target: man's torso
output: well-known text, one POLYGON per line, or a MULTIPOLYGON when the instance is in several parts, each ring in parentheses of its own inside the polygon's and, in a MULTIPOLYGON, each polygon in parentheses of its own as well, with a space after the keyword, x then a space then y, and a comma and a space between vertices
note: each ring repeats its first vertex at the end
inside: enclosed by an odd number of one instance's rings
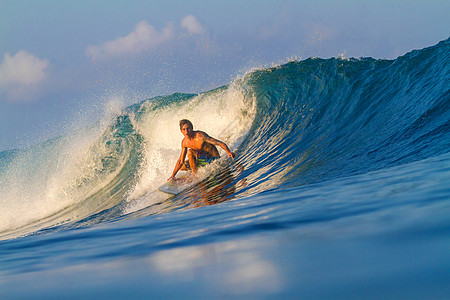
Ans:
POLYGON ((220 157, 219 153, 217 149, 214 145, 204 141, 204 137, 205 133, 199 131, 195 131, 194 133, 194 137, 192 139, 184 138, 183 141, 183 146, 197 151, 197 155, 201 153, 201 154, 206 156, 209 157, 220 157))

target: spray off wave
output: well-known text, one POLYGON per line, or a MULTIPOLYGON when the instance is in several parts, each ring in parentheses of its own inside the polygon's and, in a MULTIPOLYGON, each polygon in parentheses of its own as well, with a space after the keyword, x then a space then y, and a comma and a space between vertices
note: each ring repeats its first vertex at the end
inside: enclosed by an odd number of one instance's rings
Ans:
POLYGON ((148 201, 163 200, 166 196, 155 193, 155 189, 165 181, 179 155, 181 139, 177 121, 182 118, 190 118, 197 128, 208 128, 208 133, 221 139, 236 148, 247 132, 253 121, 254 101, 245 97, 236 85, 232 85, 200 95, 186 94, 177 94, 149 99, 122 110, 108 109, 105 118, 87 128, 78 129, 67 135, 28 149, 2 152, 1 162, 2 178, 0 189, 2 209, 0 215, 0 233, 8 235, 18 235, 69 222, 75 222, 115 207, 114 217, 121 215, 125 207, 138 198, 157 197, 148 201))

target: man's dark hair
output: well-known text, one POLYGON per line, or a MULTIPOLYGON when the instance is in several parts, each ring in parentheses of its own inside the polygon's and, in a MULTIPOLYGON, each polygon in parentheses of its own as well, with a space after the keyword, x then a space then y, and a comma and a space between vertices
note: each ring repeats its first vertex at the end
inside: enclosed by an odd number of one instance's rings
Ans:
POLYGON ((187 124, 193 129, 193 125, 192 124, 189 120, 185 119, 183 119, 179 121, 180 131, 184 125, 187 124))

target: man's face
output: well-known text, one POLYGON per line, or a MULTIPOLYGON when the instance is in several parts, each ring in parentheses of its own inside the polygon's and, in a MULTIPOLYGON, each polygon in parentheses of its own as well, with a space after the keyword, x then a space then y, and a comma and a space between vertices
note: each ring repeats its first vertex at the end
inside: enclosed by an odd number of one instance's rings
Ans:
POLYGON ((191 136, 192 132, 193 132, 193 128, 188 124, 184 124, 181 128, 181 131, 184 136, 191 136))

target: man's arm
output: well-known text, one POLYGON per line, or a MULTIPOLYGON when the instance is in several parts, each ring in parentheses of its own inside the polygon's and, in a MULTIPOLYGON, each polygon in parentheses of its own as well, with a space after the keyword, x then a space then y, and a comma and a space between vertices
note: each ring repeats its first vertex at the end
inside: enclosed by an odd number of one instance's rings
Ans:
POLYGON ((174 179, 178 171, 180 170, 184 163, 187 152, 187 148, 183 146, 183 141, 181 145, 182 146, 182 150, 179 158, 177 161, 173 171, 172 175, 168 180, 168 181, 174 179))
POLYGON ((234 159, 235 155, 235 153, 231 152, 231 151, 227 145, 223 142, 207 135, 207 134, 203 132, 202 134, 203 136, 203 140, 208 143, 221 147, 223 149, 224 149, 228 156, 234 159))

